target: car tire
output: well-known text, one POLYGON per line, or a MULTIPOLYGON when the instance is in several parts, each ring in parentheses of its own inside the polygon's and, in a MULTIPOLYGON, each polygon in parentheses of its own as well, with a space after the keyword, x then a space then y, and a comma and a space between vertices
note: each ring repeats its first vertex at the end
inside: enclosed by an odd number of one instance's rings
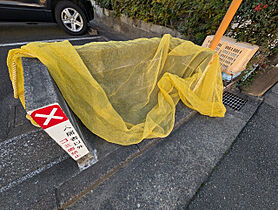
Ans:
POLYGON ((58 24, 68 33, 72 35, 81 35, 88 31, 88 21, 84 11, 83 10, 79 5, 77 5, 70 1, 59 1, 55 7, 55 17, 58 24))

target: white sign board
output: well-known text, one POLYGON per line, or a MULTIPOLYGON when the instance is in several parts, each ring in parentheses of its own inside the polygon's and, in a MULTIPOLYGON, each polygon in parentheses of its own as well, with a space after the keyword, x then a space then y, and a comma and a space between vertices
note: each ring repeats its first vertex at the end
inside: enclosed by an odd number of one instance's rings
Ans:
POLYGON ((77 160, 88 154, 89 152, 87 148, 77 132, 61 108, 58 103, 54 103, 28 112, 28 114, 32 117, 35 122, 43 128, 45 132, 61 146, 74 160, 77 160))

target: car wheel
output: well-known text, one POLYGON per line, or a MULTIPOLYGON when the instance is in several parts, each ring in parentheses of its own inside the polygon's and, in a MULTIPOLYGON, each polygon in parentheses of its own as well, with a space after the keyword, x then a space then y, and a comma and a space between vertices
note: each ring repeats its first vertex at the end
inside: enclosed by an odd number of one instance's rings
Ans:
POLYGON ((55 8, 55 17, 58 24, 68 33, 72 35, 81 35, 87 32, 88 26, 88 21, 86 16, 84 12, 81 8, 81 7, 69 1, 62 1, 58 2, 55 8))

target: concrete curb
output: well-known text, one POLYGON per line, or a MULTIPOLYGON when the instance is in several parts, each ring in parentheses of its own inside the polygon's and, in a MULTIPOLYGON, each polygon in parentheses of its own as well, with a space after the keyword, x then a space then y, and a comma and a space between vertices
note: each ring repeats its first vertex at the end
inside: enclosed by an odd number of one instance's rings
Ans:
MULTIPOLYGON (((74 175, 74 176, 67 180, 56 188, 56 195, 58 208, 64 209, 73 204, 93 189, 100 185, 104 182, 112 177, 113 175, 126 166, 139 156, 143 155, 145 151, 154 146, 158 143, 164 141, 164 139, 147 139, 136 145, 132 145, 127 147, 119 146, 116 150, 112 152, 107 156, 99 159, 98 163, 90 167, 86 170, 74 175), (76 186, 76 187, 71 189, 71 186, 76 186)), ((177 106, 176 117, 173 133, 182 125, 187 121, 193 117, 197 112, 188 108, 180 102, 177 106)))
POLYGON ((60 206, 68 209, 110 209, 114 208, 119 209, 184 209, 201 185, 206 181, 212 170, 218 162, 229 149, 231 145, 254 114, 262 102, 260 99, 248 97, 247 103, 239 112, 228 108, 225 118, 211 118, 197 114, 192 119, 181 124, 177 122, 176 129, 180 126, 178 132, 174 132, 164 139, 158 140, 158 139, 145 143, 146 140, 139 145, 140 151, 132 155, 117 171, 113 171, 112 175, 104 179, 99 183, 92 184, 77 197, 64 205, 60 206))
POLYGON ((181 38, 185 39, 185 37, 176 30, 163 26, 145 22, 140 20, 130 18, 127 16, 123 14, 119 17, 115 17, 114 12, 113 10, 109 10, 104 8, 101 8, 96 1, 92 0, 91 1, 92 5, 94 8, 94 23, 98 25, 99 24, 103 24, 109 27, 113 30, 124 34, 128 34, 128 37, 132 38, 147 37, 162 36, 165 34, 171 34, 172 36, 181 38))
POLYGON ((54 140, 77 162, 81 170, 96 162, 97 158, 94 149, 90 148, 80 129, 80 125, 76 121, 75 117, 71 111, 55 83, 49 73, 46 66, 41 63, 38 59, 30 58, 22 58, 23 73, 24 81, 26 111, 40 126, 54 140))

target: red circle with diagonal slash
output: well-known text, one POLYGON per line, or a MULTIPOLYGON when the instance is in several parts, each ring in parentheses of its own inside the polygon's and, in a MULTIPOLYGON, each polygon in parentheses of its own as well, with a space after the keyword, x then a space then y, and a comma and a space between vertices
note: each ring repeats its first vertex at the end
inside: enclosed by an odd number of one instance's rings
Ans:
POLYGON ((36 123, 40 125, 43 129, 47 129, 48 128, 56 125, 68 120, 68 119, 59 105, 52 105, 42 108, 36 110, 31 113, 31 116, 36 123))

